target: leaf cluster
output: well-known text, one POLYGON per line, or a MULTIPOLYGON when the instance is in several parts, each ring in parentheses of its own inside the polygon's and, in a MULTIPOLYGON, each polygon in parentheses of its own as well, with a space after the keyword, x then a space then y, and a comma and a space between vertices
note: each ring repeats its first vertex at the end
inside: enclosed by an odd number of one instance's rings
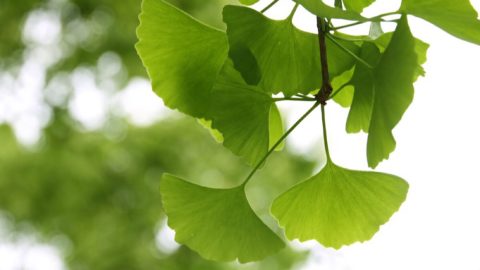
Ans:
MULTIPOLYGON (((369 240, 400 206, 407 196, 408 184, 399 177, 383 173, 348 170, 334 164, 329 154, 325 121, 325 102, 331 99, 350 109, 346 125, 347 132, 352 133, 363 131, 368 133, 366 156, 369 167, 374 168, 394 151, 396 144, 393 131, 412 102, 414 95, 414 82, 425 73, 421 65, 426 61, 428 45, 412 35, 408 20, 408 14, 425 19, 457 37, 479 44, 480 30, 476 12, 467 0, 453 2, 446 0, 403 0, 399 10, 367 18, 360 13, 374 0, 354 0, 336 1, 336 6, 332 7, 319 0, 296 0, 291 14, 283 20, 272 20, 264 14, 277 0, 260 12, 244 6, 226 5, 223 10, 223 20, 227 27, 225 32, 211 27, 193 18, 188 14, 161 0, 144 0, 137 34, 139 41, 136 48, 150 77, 154 91, 162 98, 168 107, 208 122, 211 129, 222 136, 223 145, 255 168, 240 186, 227 189, 215 189, 195 185, 175 176, 166 175, 162 178, 161 189, 165 210, 169 218, 169 224, 177 233, 176 240, 188 246, 208 259, 226 261, 238 259, 241 263, 260 259, 281 249, 284 242, 252 212, 244 192, 247 183, 268 157, 305 117, 321 105, 327 162, 324 168, 316 175, 292 188, 274 200, 271 211, 285 231, 288 239, 316 240, 328 247, 338 248, 355 242, 369 240), (314 103, 305 115, 282 135, 281 117, 275 104, 286 99, 314 103), (292 21, 299 4, 317 17, 319 33, 308 33, 297 28, 292 21), (353 36, 340 32, 344 28, 369 22, 371 29, 367 35, 353 36), (387 21, 396 23, 395 31, 383 33, 382 23, 387 21), (352 23, 337 26, 334 19, 348 20, 352 23), (331 87, 332 93, 325 91, 331 87)), ((240 1, 249 6, 257 1, 240 1)))

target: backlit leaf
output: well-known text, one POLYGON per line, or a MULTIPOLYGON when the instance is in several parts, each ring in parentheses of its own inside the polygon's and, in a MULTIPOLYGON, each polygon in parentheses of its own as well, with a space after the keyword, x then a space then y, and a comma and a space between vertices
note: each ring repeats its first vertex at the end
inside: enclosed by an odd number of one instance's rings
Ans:
POLYGON ((192 116, 201 118, 208 107, 210 92, 215 80, 227 57, 228 45, 225 33, 207 26, 196 20, 184 12, 161 0, 143 0, 142 5, 142 12, 140 16, 141 23, 137 30, 139 41, 136 46, 137 51, 140 56, 152 82, 153 89, 164 101, 167 106, 173 109, 177 109, 192 116))
POLYGON ((289 239, 297 239, 301 241, 316 240, 327 247, 339 248, 344 245, 348 245, 358 241, 362 242, 370 239, 378 230, 380 226, 387 222, 390 218, 399 208, 405 199, 408 191, 408 184, 402 179, 396 176, 382 173, 348 170, 329 162, 318 174, 292 188, 277 198, 273 203, 271 210, 272 214, 277 218, 281 226, 285 228, 285 233, 289 239))
MULTIPOLYGON (((224 20, 227 25, 227 31, 230 47, 230 56, 238 51, 250 51, 256 60, 262 76, 259 85, 268 93, 277 93, 281 91, 289 96, 299 92, 306 93, 319 88, 321 84, 321 71, 319 53, 318 38, 316 34, 308 33, 295 28, 290 19, 275 21, 250 8, 238 6, 225 6, 224 11, 224 20)), ((354 59, 348 54, 329 41, 327 41, 329 62, 329 70, 332 78, 353 67, 354 59)), ((241 72, 244 78, 252 76, 244 73, 256 68, 254 62, 249 60, 252 68, 238 68, 246 63, 237 63, 237 57, 232 57, 235 63, 235 67, 241 72)), ((352 42, 342 41, 340 43, 354 52, 360 49, 352 42)))
POLYGON ((480 22, 478 19, 478 13, 472 6, 469 0, 403 0, 402 3, 401 10, 405 12, 429 21, 452 35, 464 40, 480 45, 480 22))
POLYGON ((406 110, 412 101, 414 92, 413 83, 417 66, 417 55, 415 49, 415 40, 410 31, 406 16, 403 16, 399 23, 395 32, 389 44, 374 71, 374 86, 375 90, 374 101, 367 144, 367 157, 369 166, 374 168, 384 159, 388 158, 390 153, 395 149, 396 143, 392 133, 393 128, 397 125, 406 110))
POLYGON ((212 127, 220 131, 224 137, 223 145, 236 154, 245 158, 250 165, 255 165, 269 151, 270 139, 269 130, 270 108, 273 102, 272 98, 256 86, 247 85, 240 74, 233 67, 232 61, 227 61, 222 70, 212 90, 212 94, 209 107, 209 111, 206 118, 212 120, 212 127))
POLYGON ((259 260, 278 251, 284 247, 283 241, 260 220, 250 207, 242 186, 230 189, 216 189, 204 187, 193 184, 171 175, 163 175, 160 187, 164 209, 168 217, 168 225, 176 231, 175 240, 180 243, 184 244, 205 258, 218 261, 231 261, 237 259, 242 263, 259 260))
MULTIPOLYGON (((374 103, 374 75, 373 70, 358 62, 356 65, 354 74, 352 79, 350 82, 354 89, 354 95, 353 99, 347 120, 346 128, 347 132, 352 133, 363 131, 368 132, 371 119, 371 116, 374 103)), ((373 43, 365 42, 362 47, 360 57, 372 66, 376 66, 381 55, 378 48, 373 43)))
POLYGON ((261 88, 248 85, 245 80, 253 83, 259 79, 259 72, 249 67, 257 62, 253 56, 249 57, 249 50, 240 51, 236 56, 238 65, 248 67, 248 72, 243 73, 243 78, 233 67, 231 61, 227 60, 228 44, 225 33, 208 27, 185 13, 161 0, 144 0, 140 17, 141 23, 138 29, 139 42, 136 48, 151 78, 154 91, 163 99, 166 105, 200 119, 211 121, 212 128, 221 133, 224 145, 237 155, 244 157, 249 164, 256 164, 269 149, 269 121, 272 99, 261 88))

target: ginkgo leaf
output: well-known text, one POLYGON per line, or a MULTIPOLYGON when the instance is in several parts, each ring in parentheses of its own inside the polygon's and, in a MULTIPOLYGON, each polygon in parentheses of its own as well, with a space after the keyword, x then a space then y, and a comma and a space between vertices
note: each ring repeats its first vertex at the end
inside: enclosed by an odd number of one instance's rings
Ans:
POLYGON ((403 16, 399 22, 396 30, 389 44, 374 71, 374 89, 375 87, 374 102, 369 129, 369 134, 367 142, 367 157, 369 166, 374 168, 384 159, 388 158, 390 153, 394 151, 396 144, 392 131, 401 119, 404 113, 412 101, 414 92, 413 83, 417 66, 417 55, 415 49, 415 40, 411 33, 406 16, 403 16))
POLYGON ((270 144, 270 108, 273 102, 273 99, 256 86, 251 86, 246 84, 239 72, 234 69, 231 61, 227 61, 224 66, 212 90, 212 94, 210 98, 209 109, 206 118, 212 121, 212 127, 220 131, 224 137, 223 145, 236 154, 245 158, 250 165, 256 165, 268 151, 270 144))
MULTIPOLYGON (((317 16, 324 18, 335 18, 349 20, 359 21, 363 21, 368 20, 362 16, 357 12, 349 10, 344 10, 336 8, 329 6, 320 0, 293 0, 297 3, 301 5, 306 9, 317 16)), ((352 0, 356 2, 359 0, 352 0)))
MULTIPOLYGON (((223 144, 234 153, 245 158, 249 164, 256 164, 267 152, 270 145, 269 136, 269 115, 272 99, 262 89, 255 86, 249 86, 242 77, 233 67, 228 57, 228 43, 225 33, 208 27, 185 13, 162 0, 144 0, 140 17, 141 23, 138 29, 139 42, 136 47, 152 81, 153 89, 164 101, 165 105, 200 119, 211 121, 212 128, 218 130, 223 138, 223 144)), ((256 80, 256 73, 252 71, 247 79, 256 80)), ((240 64, 248 58, 242 57, 236 62, 240 64)))
POLYGON ((243 186, 230 189, 216 189, 204 187, 193 184, 171 175, 163 175, 160 187, 164 209, 168 217, 168 225, 176 232, 175 239, 178 243, 184 244, 205 258, 218 261, 231 261, 237 259, 242 263, 259 260, 278 251, 284 247, 283 241, 257 217, 251 208, 245 195, 243 186))
MULTIPOLYGON (((355 69, 352 79, 350 83, 354 88, 353 100, 351 106, 347 120, 346 129, 348 133, 354 133, 362 131, 368 132, 371 119, 371 116, 374 103, 374 75, 373 70, 361 63, 357 63, 355 69)), ((366 41, 362 46, 360 56, 364 60, 372 66, 376 66, 381 55, 379 50, 375 44, 366 41)))
POLYGON ((343 2, 347 10, 351 10, 357 12, 357 13, 361 13, 363 10, 365 8, 372 4, 376 0, 343 0, 343 2))
POLYGON ((168 107, 179 110, 195 117, 201 118, 208 107, 211 89, 221 68, 226 60, 228 51, 228 44, 225 33, 207 26, 196 20, 187 14, 162 0, 142 0, 142 12, 140 16, 140 24, 137 30, 139 41, 136 45, 137 51, 150 77, 154 91, 160 96, 168 107))
MULTIPOLYGON (((415 51, 417 55, 417 69, 414 81, 416 81, 419 76, 423 76, 425 75, 425 71, 422 65, 427 61, 427 53, 429 46, 429 44, 417 38, 415 38, 415 51)), ((377 46, 380 50, 383 53, 388 46, 390 42, 393 35, 393 32, 389 32, 382 35, 373 41, 377 46)))
MULTIPOLYGON (((246 47, 254 56, 256 63, 251 60, 252 68, 238 68, 243 65, 235 63, 236 67, 244 77, 251 77, 243 72, 255 69, 257 63, 261 73, 260 87, 268 93, 277 93, 281 91, 288 96, 298 93, 307 93, 321 87, 321 69, 320 64, 318 38, 316 34, 304 32, 296 28, 289 18, 277 22, 250 8, 238 6, 226 6, 223 13, 225 22, 227 26, 227 33, 230 46, 230 54, 239 50, 244 52, 246 47)), ((353 57, 336 46, 331 41, 327 41, 329 62, 329 70, 332 78, 351 68, 355 61, 353 57)), ((353 42, 341 41, 342 45, 356 53, 359 49, 353 42)), ((236 63, 236 57, 232 57, 236 63)))
POLYGON ((480 45, 480 22, 478 19, 478 13, 472 6, 469 0, 403 0, 402 5, 400 10, 409 14, 419 17, 432 23, 452 35, 464 40, 480 45))
POLYGON ((286 236, 290 239, 297 239, 301 241, 316 240, 327 247, 339 248, 344 245, 348 245, 358 241, 362 242, 370 239, 378 230, 380 226, 387 222, 390 218, 399 208, 405 199, 408 191, 408 183, 396 176, 382 173, 374 172, 357 171, 345 169, 328 162, 320 173, 295 186, 274 200, 271 211, 285 230, 286 236))

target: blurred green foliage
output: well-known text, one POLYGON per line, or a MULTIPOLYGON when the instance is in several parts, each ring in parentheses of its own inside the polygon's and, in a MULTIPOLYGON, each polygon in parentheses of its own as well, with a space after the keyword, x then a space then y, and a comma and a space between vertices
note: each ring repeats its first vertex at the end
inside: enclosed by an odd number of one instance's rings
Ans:
MULTIPOLYGON (((136 29, 141 6, 141 0, 61 0, 24 0, 20 1, 8 0, 1 0, 0 5, 0 20, 2 27, 0 34, 0 63, 8 60, 8 64, 13 64, 20 60, 25 45, 23 42, 21 32, 28 14, 35 11, 52 11, 60 16, 62 27, 61 47, 64 47, 62 60, 51 69, 49 73, 54 74, 61 71, 69 71, 78 66, 94 64, 104 52, 113 52, 121 56, 124 64, 128 71, 129 76, 146 76, 145 72, 133 46, 136 42, 136 29)), ((221 16, 222 6, 228 3, 237 3, 237 0, 168 0, 172 3, 206 23, 219 28, 224 28, 221 16)))
MULTIPOLYGON (((249 270, 290 269, 307 255, 287 249, 258 263, 243 265, 232 263, 214 263, 203 259, 184 246, 169 254, 156 246, 156 236, 164 220, 158 188, 161 174, 169 172, 204 185, 215 187, 228 187, 238 184, 250 169, 236 157, 213 140, 207 130, 191 119, 176 118, 163 121, 151 127, 137 128, 113 116, 102 129, 90 132, 81 131, 76 121, 68 114, 68 99, 52 108, 52 117, 39 143, 32 148, 25 148, 18 143, 9 127, 0 125, 0 217, 12 225, 10 233, 33 233, 46 243, 59 246, 64 255, 67 268, 74 270, 162 269, 171 270, 223 270, 244 269, 249 270)), ((137 75, 144 76, 145 72, 135 51, 137 19, 141 0, 1 0, 0 5, 0 72, 15 72, 17 66, 22 64, 26 51, 40 45, 29 43, 22 39, 22 30, 28 17, 36 12, 49 12, 60 19, 61 31, 58 43, 48 50, 61 50, 62 57, 47 69, 49 73, 45 83, 58 74, 68 74, 79 66, 93 66, 104 53, 113 52, 119 56, 128 73, 124 78, 116 78, 125 82, 137 75)), ((249 198, 255 210, 268 225, 282 234, 268 213, 271 200, 294 183, 311 175, 314 163, 284 152, 275 154, 248 187, 249 198)), ((171 2, 197 18, 219 28, 224 28, 221 18, 222 5, 237 2, 233 0, 171 0, 171 2)))
MULTIPOLYGON (((161 202, 158 190, 160 175, 168 171, 210 186, 232 186, 242 179, 248 171, 241 161, 214 141, 207 132, 192 120, 166 120, 148 128, 133 128, 120 121, 114 121, 102 131, 86 133, 76 131, 71 120, 63 113, 57 111, 55 119, 46 131, 41 144, 37 149, 24 149, 18 145, 8 128, 2 127, 0 134, 2 149, 0 153, 0 209, 7 211, 13 224, 31 224, 45 241, 59 235, 65 236, 71 243, 70 252, 65 256, 70 269, 275 269, 288 269, 305 255, 293 253, 287 250, 262 262, 241 267, 235 264, 221 264, 205 261, 184 247, 173 254, 162 254, 155 246, 155 236, 162 217, 161 202)), ((285 153, 277 153, 249 188, 252 202, 260 214, 267 214, 269 198, 288 188, 300 176, 308 177, 313 168, 313 164, 302 159, 285 153), (266 190, 267 185, 273 189, 266 190), (280 175, 283 181, 278 181, 280 175)))

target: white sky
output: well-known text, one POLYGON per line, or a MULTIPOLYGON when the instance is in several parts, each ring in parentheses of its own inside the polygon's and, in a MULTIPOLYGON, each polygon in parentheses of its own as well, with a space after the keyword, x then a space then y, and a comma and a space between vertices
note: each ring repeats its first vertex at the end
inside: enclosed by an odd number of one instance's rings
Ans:
MULTIPOLYGON (((431 44, 425 66, 426 77, 419 79, 415 86, 415 100, 394 132, 397 143, 396 151, 377 170, 399 175, 410 183, 409 197, 399 212, 368 242, 345 247, 339 250, 325 249, 313 242, 293 244, 299 248, 313 248, 313 253, 307 263, 297 268, 304 270, 316 269, 335 270, 364 270, 445 269, 480 270, 478 255, 480 247, 480 176, 479 164, 480 142, 480 107, 477 103, 480 99, 480 47, 457 39, 419 19, 409 17, 413 34, 431 44)), ((95 128, 103 123, 108 106, 115 109, 115 113, 126 115, 136 124, 146 125, 165 116, 167 111, 160 100, 149 91, 149 82, 136 78, 122 91, 109 102, 87 70, 80 69, 66 79, 75 82, 74 97, 69 109, 87 128, 95 128), (91 107, 87 114, 83 114, 85 106, 91 107)), ((21 77, 16 81, 7 74, 0 74, 0 122, 20 118, 17 131, 28 143, 34 142, 39 135, 21 131, 47 124, 28 116, 32 114, 49 115, 35 98, 44 86, 40 83, 30 85, 21 83, 21 77), (26 100, 23 106, 17 106, 13 112, 8 104, 14 101, 9 92, 15 87, 20 89, 15 95, 26 100)), ((327 107, 327 118, 330 146, 333 160, 338 164, 353 169, 367 169, 365 153, 366 134, 347 135, 344 127, 348 111, 331 102, 327 107)), ((36 250, 33 254, 28 248, 18 249, 24 242, 16 243, 0 242, 0 270, 17 270, 21 262, 27 266, 23 269, 61 269, 62 265, 55 258, 55 251, 39 244, 28 244, 36 250), (29 259, 22 261, 21 253, 29 259)), ((289 138, 290 148, 301 153, 319 155, 320 151, 321 135, 321 120, 319 111, 305 121, 289 138)), ((287 101, 280 106, 290 126, 306 110, 308 105, 287 101)), ((400 1, 378 0, 375 4, 366 11, 367 16, 398 9, 400 1)), ((313 16, 308 15, 303 9, 299 9, 294 20, 299 27, 306 30, 315 31, 313 16)), ((282 0, 266 14, 276 18, 282 18, 291 11, 292 3, 288 0, 282 0)), ((30 75, 28 82, 36 82, 31 75, 36 73, 41 81, 43 74, 37 60, 26 65, 24 73, 30 75)), ((118 60, 107 54, 99 65, 106 61, 111 64, 118 60)), ((172 247, 171 243, 160 241, 159 247, 172 247)), ((480 0, 471 0, 472 4, 480 10, 480 0)), ((261 8, 270 0, 264 0, 254 7, 261 8)), ((56 28, 46 22, 34 24, 56 28)), ((368 26, 360 26, 356 30, 368 31, 368 26)), ((53 44, 57 37, 53 36, 49 39, 53 44)), ((26 38, 34 39, 35 35, 31 33, 26 38)), ((49 15, 41 13, 37 19, 49 15)), ((160 235, 169 235, 163 230, 160 235)))

